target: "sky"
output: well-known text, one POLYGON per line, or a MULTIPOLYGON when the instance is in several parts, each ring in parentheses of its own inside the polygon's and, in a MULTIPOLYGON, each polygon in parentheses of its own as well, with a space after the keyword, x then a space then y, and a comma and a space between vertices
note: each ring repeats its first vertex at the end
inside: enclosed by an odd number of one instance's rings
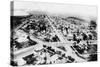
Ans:
POLYGON ((97 6, 91 6, 93 5, 89 6, 87 5, 83 5, 69 4, 53 3, 39 2, 35 2, 31 1, 33 2, 29 1, 14 1, 14 9, 13 7, 14 11, 14 15, 28 15, 28 12, 33 11, 40 11, 47 12, 53 14, 60 14, 65 15, 70 14, 74 15, 89 16, 97 17, 97 6))

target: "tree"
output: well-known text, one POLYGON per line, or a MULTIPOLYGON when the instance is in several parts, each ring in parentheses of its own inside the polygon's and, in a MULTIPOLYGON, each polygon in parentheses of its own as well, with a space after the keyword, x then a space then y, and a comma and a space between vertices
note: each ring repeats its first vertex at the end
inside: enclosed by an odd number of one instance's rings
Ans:
POLYGON ((96 29, 97 25, 95 21, 91 20, 90 23, 90 29, 96 29))

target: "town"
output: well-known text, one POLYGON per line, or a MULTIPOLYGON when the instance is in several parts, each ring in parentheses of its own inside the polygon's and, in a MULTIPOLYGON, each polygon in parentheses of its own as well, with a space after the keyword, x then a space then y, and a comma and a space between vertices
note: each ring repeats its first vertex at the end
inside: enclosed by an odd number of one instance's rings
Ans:
POLYGON ((11 30, 13 31, 11 31, 13 35, 11 38, 11 57, 14 59, 11 59, 11 64, 15 66, 18 65, 37 65, 50 64, 67 63, 88 62, 86 61, 97 61, 97 24, 96 20, 91 19, 89 20, 84 19, 80 17, 70 16, 63 17, 58 15, 58 16, 46 14, 30 14, 30 15, 20 18, 22 19, 18 19, 13 16, 11 17, 12 21, 11 21, 14 25, 14 22, 17 23, 17 21, 18 21, 22 22, 19 24, 15 24, 16 27, 11 30))

